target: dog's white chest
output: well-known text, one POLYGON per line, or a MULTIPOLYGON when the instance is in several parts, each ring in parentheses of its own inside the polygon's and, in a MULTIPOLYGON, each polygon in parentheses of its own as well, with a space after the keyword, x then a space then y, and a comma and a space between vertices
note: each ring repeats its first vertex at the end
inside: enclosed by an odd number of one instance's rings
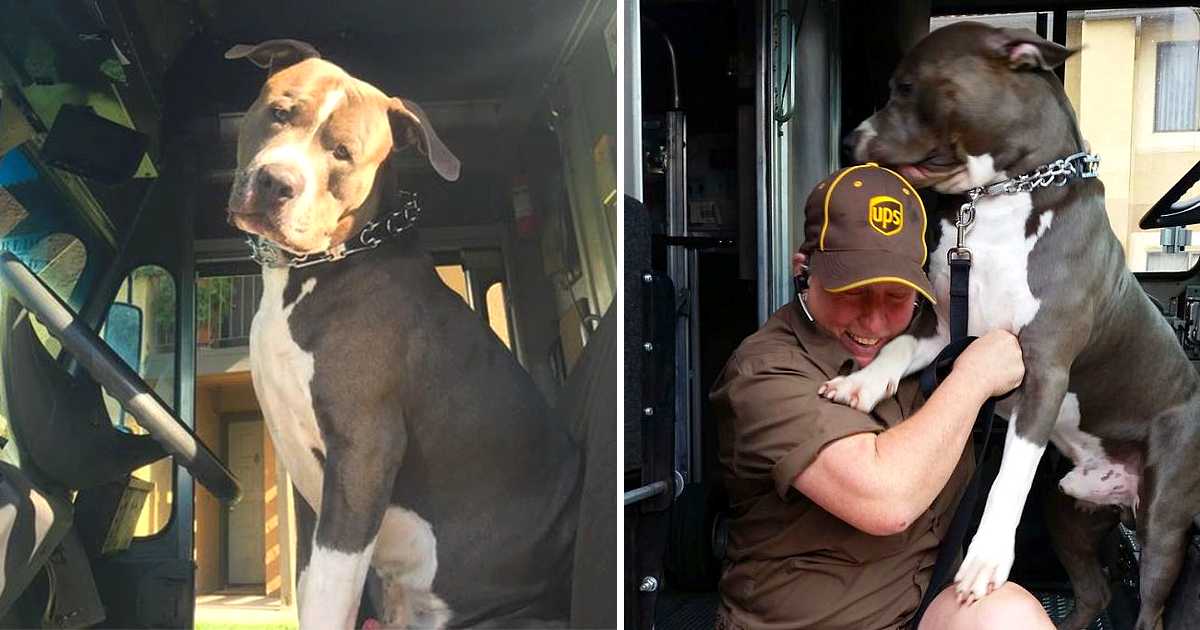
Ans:
MULTIPOLYGON (((1033 206, 1028 192, 1020 194, 983 197, 977 202, 975 222, 966 234, 964 246, 971 251, 973 261, 970 274, 968 335, 980 335, 992 329, 1002 329, 1017 333, 1036 316, 1040 302, 1031 292, 1028 280, 1028 257, 1035 244, 1051 226, 1054 212, 1043 212, 1036 234, 1026 236, 1026 223, 1033 206)), ((943 235, 936 251, 931 253, 930 276, 943 314, 948 314, 950 273, 946 252, 957 242, 957 229, 948 221, 942 221, 943 235)))
POLYGON ((313 356, 299 347, 292 337, 288 321, 291 312, 315 287, 315 278, 306 281, 298 298, 285 308, 282 297, 290 272, 286 269, 264 268, 264 293, 252 323, 250 335, 250 361, 253 384, 278 454, 292 478, 294 485, 315 510, 319 511, 323 479, 322 469, 312 451, 324 452, 325 448, 312 403, 311 384, 314 368, 313 356))

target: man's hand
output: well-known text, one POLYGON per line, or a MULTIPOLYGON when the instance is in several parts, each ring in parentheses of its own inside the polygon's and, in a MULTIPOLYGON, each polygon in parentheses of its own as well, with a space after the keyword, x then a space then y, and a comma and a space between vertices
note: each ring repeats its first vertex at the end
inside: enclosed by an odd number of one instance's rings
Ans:
POLYGON ((969 345, 955 361, 954 372, 962 371, 969 377, 966 382, 975 382, 981 386, 988 397, 1000 396, 1019 386, 1024 377, 1024 365, 1018 338, 1010 332, 1003 330, 992 330, 969 345))

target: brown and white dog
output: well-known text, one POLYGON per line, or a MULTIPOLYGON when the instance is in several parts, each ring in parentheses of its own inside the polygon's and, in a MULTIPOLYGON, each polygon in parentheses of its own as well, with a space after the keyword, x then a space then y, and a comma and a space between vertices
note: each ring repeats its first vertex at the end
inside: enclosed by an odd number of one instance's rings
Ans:
MULTIPOLYGON (((1087 154, 1070 104, 1052 70, 1075 52, 1028 32, 964 21, 934 31, 905 56, 893 75, 891 99, 849 138, 857 159, 892 165, 917 185, 953 195, 982 190, 964 243, 971 252, 969 335, 1001 327, 1018 335, 1026 368, 1023 386, 1008 402, 1009 424, 1001 463, 977 532, 954 581, 963 598, 980 598, 1006 581, 1013 562, 1015 531, 1044 448, 1052 441, 1075 465, 1048 502, 1050 532, 1076 592, 1076 608, 1061 627, 1085 628, 1108 603, 1111 589, 1097 554, 1101 539, 1116 525, 1123 510, 1134 514, 1140 542, 1141 609, 1136 628, 1148 630, 1157 623, 1183 562, 1187 534, 1200 508, 1200 468, 1193 459, 1200 450, 1200 380, 1169 326, 1126 267, 1122 248, 1108 223, 1102 185, 1098 178, 1051 177, 1049 185, 1004 188, 1000 184, 1066 158, 1087 154)), ((948 313, 939 309, 935 326, 893 339, 865 369, 830 384, 829 396, 868 410, 903 376, 926 366, 949 339, 948 313)), ((940 243, 930 257, 930 275, 942 310, 949 305, 948 249, 956 245, 954 214, 940 217, 940 243)), ((1197 607, 1190 601, 1183 627, 1196 627, 1197 607)), ((1072 162, 1077 172, 1088 170, 1083 162, 1072 162)))
MULTIPOLYGON (((432 263, 411 229, 370 250, 301 268, 268 262, 263 265, 264 293, 251 329, 250 360, 254 386, 276 448, 297 492, 300 626, 304 630, 347 629, 354 625, 365 581, 379 600, 372 603, 387 626, 412 627, 545 625, 565 621, 569 608, 571 549, 575 529, 580 459, 563 423, 555 421, 526 372, 480 318, 436 277, 432 263)), ((292 255, 343 254, 365 226, 391 211, 398 187, 392 152, 413 144, 445 180, 458 179, 460 166, 420 108, 349 75, 302 41, 275 40, 230 48, 226 58, 246 58, 269 70, 269 79, 245 115, 238 138, 237 169, 227 211, 232 224, 273 244, 284 264, 292 255)))

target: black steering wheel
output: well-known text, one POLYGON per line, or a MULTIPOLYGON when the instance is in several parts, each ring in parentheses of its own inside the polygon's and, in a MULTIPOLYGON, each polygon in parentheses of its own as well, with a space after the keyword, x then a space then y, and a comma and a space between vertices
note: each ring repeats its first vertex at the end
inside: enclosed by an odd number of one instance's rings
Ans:
POLYGON ((148 432, 155 440, 217 498, 223 502, 234 503, 240 499, 241 491, 238 481, 226 467, 169 408, 143 379, 133 370, 51 290, 18 258, 10 252, 0 252, 0 283, 29 311, 35 316, 79 363, 92 379, 104 387, 148 432))

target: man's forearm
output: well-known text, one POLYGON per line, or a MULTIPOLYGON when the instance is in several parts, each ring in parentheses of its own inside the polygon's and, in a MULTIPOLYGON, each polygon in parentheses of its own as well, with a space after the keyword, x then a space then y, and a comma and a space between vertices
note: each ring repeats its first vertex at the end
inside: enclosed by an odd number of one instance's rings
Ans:
POLYGON ((989 395, 978 384, 960 373, 952 372, 916 413, 907 420, 877 435, 875 441, 875 459, 872 463, 884 494, 892 496, 903 508, 904 528, 930 505, 946 484, 960 458, 980 408, 989 395))

